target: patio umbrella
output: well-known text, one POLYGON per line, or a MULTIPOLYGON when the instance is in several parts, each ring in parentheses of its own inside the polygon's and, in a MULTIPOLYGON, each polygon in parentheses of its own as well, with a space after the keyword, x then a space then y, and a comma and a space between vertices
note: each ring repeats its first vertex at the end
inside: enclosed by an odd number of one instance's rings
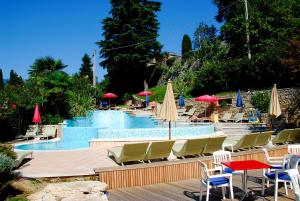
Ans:
POLYGON ((103 96, 103 98, 108 98, 109 100, 109 109, 110 107, 110 100, 111 98, 115 98, 119 97, 115 94, 111 93, 105 93, 103 96))
POLYGON ((183 96, 181 95, 180 94, 179 101, 179 105, 180 107, 184 107, 185 105, 185 101, 183 96))
MULTIPOLYGON (((206 95, 201 95, 203 96, 196 97, 194 100, 198 102, 202 102, 213 103, 218 101, 219 100, 218 97, 214 96, 206 95)), ((205 117, 206 115, 206 109, 205 111, 205 117)))
POLYGON ((243 105, 242 96, 241 98, 240 90, 238 90, 236 102, 236 107, 242 107, 243 105))
POLYGON ((173 92, 171 80, 168 80, 167 88, 162 106, 161 105, 160 115, 159 113, 160 118, 166 121, 169 121, 169 139, 171 139, 171 121, 176 121, 178 117, 176 105, 173 92))
POLYGON ((152 92, 150 91, 145 91, 147 90, 140 92, 136 95, 141 96, 145 96, 145 100, 146 106, 147 108, 149 101, 149 97, 147 97, 152 95, 152 92))
POLYGON ((41 119, 39 111, 39 107, 37 103, 35 106, 35 109, 34 114, 32 122, 38 124, 42 123, 41 122, 41 119))
MULTIPOLYGON (((276 118, 281 115, 281 111, 279 102, 278 95, 277 91, 276 84, 274 84, 271 94, 270 103, 269 113, 271 116, 271 118, 274 117, 276 118)), ((271 126, 272 128, 272 124, 271 122, 271 126)))

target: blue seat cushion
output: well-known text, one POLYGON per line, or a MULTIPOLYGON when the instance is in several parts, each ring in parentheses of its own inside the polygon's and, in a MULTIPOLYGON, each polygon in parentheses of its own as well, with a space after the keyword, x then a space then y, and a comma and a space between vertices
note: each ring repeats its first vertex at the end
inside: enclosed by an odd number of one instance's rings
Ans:
MULTIPOLYGON (((290 181, 291 180, 288 174, 286 173, 279 173, 278 175, 278 179, 283 180, 290 181)), ((274 180, 275 178, 275 173, 271 172, 269 173, 265 173, 265 175, 269 178, 274 180)))
POLYGON ((216 186, 225 184, 229 183, 229 179, 224 177, 219 177, 217 178, 209 178, 209 182, 211 186, 216 186))
POLYGON ((226 173, 230 173, 234 172, 234 170, 230 168, 225 168, 224 171, 226 173))

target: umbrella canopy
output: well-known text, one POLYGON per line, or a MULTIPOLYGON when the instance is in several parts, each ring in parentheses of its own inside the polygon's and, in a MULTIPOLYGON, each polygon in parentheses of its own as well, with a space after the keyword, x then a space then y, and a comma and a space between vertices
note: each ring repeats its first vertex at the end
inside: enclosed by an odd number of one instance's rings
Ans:
POLYGON ((103 96, 103 98, 110 98, 108 99, 112 98, 116 98, 119 97, 115 94, 111 93, 105 93, 103 96))
POLYGON ((243 105, 242 96, 241 98, 240 90, 238 90, 236 102, 236 107, 242 107, 243 105))
POLYGON ((35 123, 40 124, 41 123, 41 119, 39 111, 39 107, 37 103, 35 106, 35 109, 34 114, 32 122, 35 123))
POLYGON ((111 98, 115 98, 119 97, 115 94, 111 93, 105 93, 103 96, 103 98, 108 98, 109 100, 109 109, 110 107, 110 100, 111 98))
POLYGON ((160 115, 159 113, 160 118, 164 120, 169 121, 169 139, 171 139, 171 121, 176 121, 178 118, 177 110, 174 96, 172 86, 172 84, 171 80, 169 80, 167 86, 167 88, 162 106, 161 105, 160 115))
POLYGON ((217 102, 218 101, 218 97, 214 96, 204 95, 202 96, 197 97, 193 100, 200 102, 209 102, 209 103, 213 102, 217 102))
POLYGON ((180 94, 179 101, 179 105, 180 107, 184 107, 185 105, 185 101, 183 96, 181 95, 180 94))
MULTIPOLYGON (((203 96, 196 97, 194 100, 198 102, 202 102, 213 103, 218 101, 219 100, 218 97, 214 96, 206 95, 201 95, 203 96)), ((205 117, 206 115, 206 109, 205 111, 205 117)))
POLYGON ((151 96, 152 94, 152 92, 150 91, 143 91, 137 94, 139 96, 151 96))
POLYGON ((281 115, 281 111, 279 102, 278 95, 277 91, 276 84, 274 84, 271 95, 270 102, 269 114, 272 116, 273 116, 277 117, 281 115))

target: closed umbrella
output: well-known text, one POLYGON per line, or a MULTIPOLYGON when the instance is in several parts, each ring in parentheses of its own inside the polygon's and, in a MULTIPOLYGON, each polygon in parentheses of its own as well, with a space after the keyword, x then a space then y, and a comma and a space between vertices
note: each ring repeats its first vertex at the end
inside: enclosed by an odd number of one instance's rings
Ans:
MULTIPOLYGON (((271 94, 270 102, 269 113, 271 116, 271 118, 274 117, 276 118, 281 115, 281 110, 279 102, 277 88, 276 89, 276 84, 274 84, 271 94)), ((272 128, 272 123, 271 126, 272 128)))
POLYGON ((185 101, 183 96, 181 95, 180 94, 179 101, 179 105, 180 107, 184 107, 185 105, 185 101))
POLYGON ((236 102, 236 107, 242 107, 243 105, 242 96, 241 98, 240 90, 238 90, 236 102))
POLYGON ((161 107, 160 114, 159 113, 160 118, 166 121, 169 121, 169 139, 171 139, 171 121, 176 121, 178 118, 177 110, 174 96, 172 87, 172 83, 171 80, 168 80, 167 89, 165 94, 163 103, 161 107))
POLYGON ((39 111, 39 107, 37 103, 35 106, 35 109, 34 114, 32 122, 38 124, 42 123, 41 122, 41 117, 39 111))
MULTIPOLYGON (((194 100, 198 102, 202 102, 213 103, 218 101, 219 100, 218 97, 214 96, 206 95, 201 95, 203 96, 196 97, 194 100)), ((206 109, 205 111, 205 117, 206 115, 206 109)))
POLYGON ((118 96, 116 94, 112 93, 105 93, 103 96, 103 98, 108 98, 109 100, 109 109, 110 107, 110 99, 113 98, 117 98, 118 96))

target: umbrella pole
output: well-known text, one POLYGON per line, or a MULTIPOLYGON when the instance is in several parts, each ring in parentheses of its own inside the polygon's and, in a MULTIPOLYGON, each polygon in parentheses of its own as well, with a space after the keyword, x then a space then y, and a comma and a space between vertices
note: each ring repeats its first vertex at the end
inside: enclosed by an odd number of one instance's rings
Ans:
POLYGON ((169 140, 171 140, 171 121, 169 121, 169 140))

